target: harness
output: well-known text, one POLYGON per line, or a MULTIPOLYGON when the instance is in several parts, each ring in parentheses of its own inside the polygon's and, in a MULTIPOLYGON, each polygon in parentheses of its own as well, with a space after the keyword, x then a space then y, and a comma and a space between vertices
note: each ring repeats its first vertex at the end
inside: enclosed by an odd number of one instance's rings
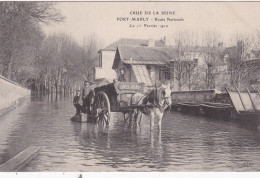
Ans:
POLYGON ((160 109, 161 112, 165 112, 163 111, 168 107, 168 103, 164 100, 165 101, 161 104, 158 102, 153 106, 156 107, 159 109, 160 109), (167 106, 167 107, 166 108, 166 106, 167 106))
POLYGON ((161 104, 159 101, 158 93, 157 89, 158 91, 157 86, 155 90, 156 94, 156 95, 153 96, 154 98, 153 106, 158 108, 158 110, 159 108, 161 112, 165 112, 164 111, 168 106, 168 104, 165 99, 164 102, 161 104))
MULTIPOLYGON (((148 107, 154 107, 158 108, 161 112, 165 112, 164 111, 168 106, 168 104, 165 99, 163 103, 160 103, 158 94, 158 90, 156 86, 155 90, 153 90, 149 93, 140 98, 137 102, 137 104, 139 104, 141 100, 142 102, 144 98, 148 97, 147 100, 148 103, 149 99, 152 104, 153 105, 147 105, 141 109, 144 110, 141 112, 147 113, 148 111, 148 107), (153 96, 150 95, 153 94, 153 96), (152 101, 150 100, 151 98, 152 100, 152 101)), ((132 97, 130 102, 131 104, 132 102, 132 97)), ((145 104, 147 103, 143 103, 141 104, 145 104)))

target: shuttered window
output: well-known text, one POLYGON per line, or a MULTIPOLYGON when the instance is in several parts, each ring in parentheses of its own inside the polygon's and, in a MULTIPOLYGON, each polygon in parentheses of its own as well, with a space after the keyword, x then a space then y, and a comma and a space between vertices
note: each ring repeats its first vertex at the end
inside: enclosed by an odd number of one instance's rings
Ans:
POLYGON ((147 69, 145 65, 132 65, 132 66, 134 73, 135 76, 137 80, 137 82, 142 83, 143 83, 147 86, 152 86, 152 83, 148 73, 147 69))

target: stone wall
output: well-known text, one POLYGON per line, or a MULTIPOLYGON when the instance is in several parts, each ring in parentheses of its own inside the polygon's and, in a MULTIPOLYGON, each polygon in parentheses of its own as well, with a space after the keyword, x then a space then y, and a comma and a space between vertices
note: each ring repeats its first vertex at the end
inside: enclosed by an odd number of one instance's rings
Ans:
POLYGON ((31 92, 30 90, 10 80, 9 80, 2 76, 0 76, 0 116, 7 112, 12 108, 16 106, 19 102, 25 98, 30 96, 31 92))
POLYGON ((180 91, 172 92, 171 99, 172 97, 172 103, 174 104, 181 103, 194 102, 192 103, 209 102, 214 102, 214 99, 217 92, 216 90, 195 90, 193 91, 180 91))

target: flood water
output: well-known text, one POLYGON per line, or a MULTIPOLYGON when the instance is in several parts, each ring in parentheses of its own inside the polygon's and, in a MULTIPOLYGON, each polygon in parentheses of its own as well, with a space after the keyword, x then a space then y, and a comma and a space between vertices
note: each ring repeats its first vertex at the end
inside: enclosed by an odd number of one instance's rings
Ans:
POLYGON ((21 171, 123 171, 260 171, 260 131, 256 129, 245 127, 235 122, 216 120, 167 111, 164 116, 162 123, 162 130, 159 134, 156 121, 154 130, 150 132, 149 118, 144 117, 142 121, 141 126, 135 129, 124 123, 122 115, 114 113, 108 128, 99 127, 92 123, 79 123, 71 122, 70 119, 75 113, 71 97, 52 99, 43 95, 41 98, 32 97, 31 100, 24 103, 14 110, 0 118, 0 129, 1 133, 0 142, 0 165, 30 146, 45 146, 45 149, 34 159, 27 164, 21 171))

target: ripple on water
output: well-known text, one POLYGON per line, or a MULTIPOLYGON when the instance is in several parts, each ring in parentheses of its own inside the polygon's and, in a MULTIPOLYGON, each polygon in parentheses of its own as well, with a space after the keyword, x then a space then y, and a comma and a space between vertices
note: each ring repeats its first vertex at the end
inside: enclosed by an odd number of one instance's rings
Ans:
POLYGON ((234 122, 217 121, 213 120, 170 112, 165 113, 162 123, 162 132, 159 134, 156 123, 154 131, 150 132, 149 118, 144 117, 142 121, 141 126, 136 129, 125 124, 120 114, 112 114, 117 117, 111 118, 111 122, 108 128, 102 128, 90 123, 74 123, 70 121, 70 117, 75 113, 71 98, 67 98, 52 102, 36 100, 29 103, 20 110, 14 113, 10 119, 5 118, 0 120, 0 129, 3 128, 6 139, 0 138, 0 149, 1 153, 0 158, 7 159, 28 147, 34 145, 47 146, 45 150, 29 163, 22 171, 259 171, 260 159, 260 136, 259 131, 242 127, 234 122))

